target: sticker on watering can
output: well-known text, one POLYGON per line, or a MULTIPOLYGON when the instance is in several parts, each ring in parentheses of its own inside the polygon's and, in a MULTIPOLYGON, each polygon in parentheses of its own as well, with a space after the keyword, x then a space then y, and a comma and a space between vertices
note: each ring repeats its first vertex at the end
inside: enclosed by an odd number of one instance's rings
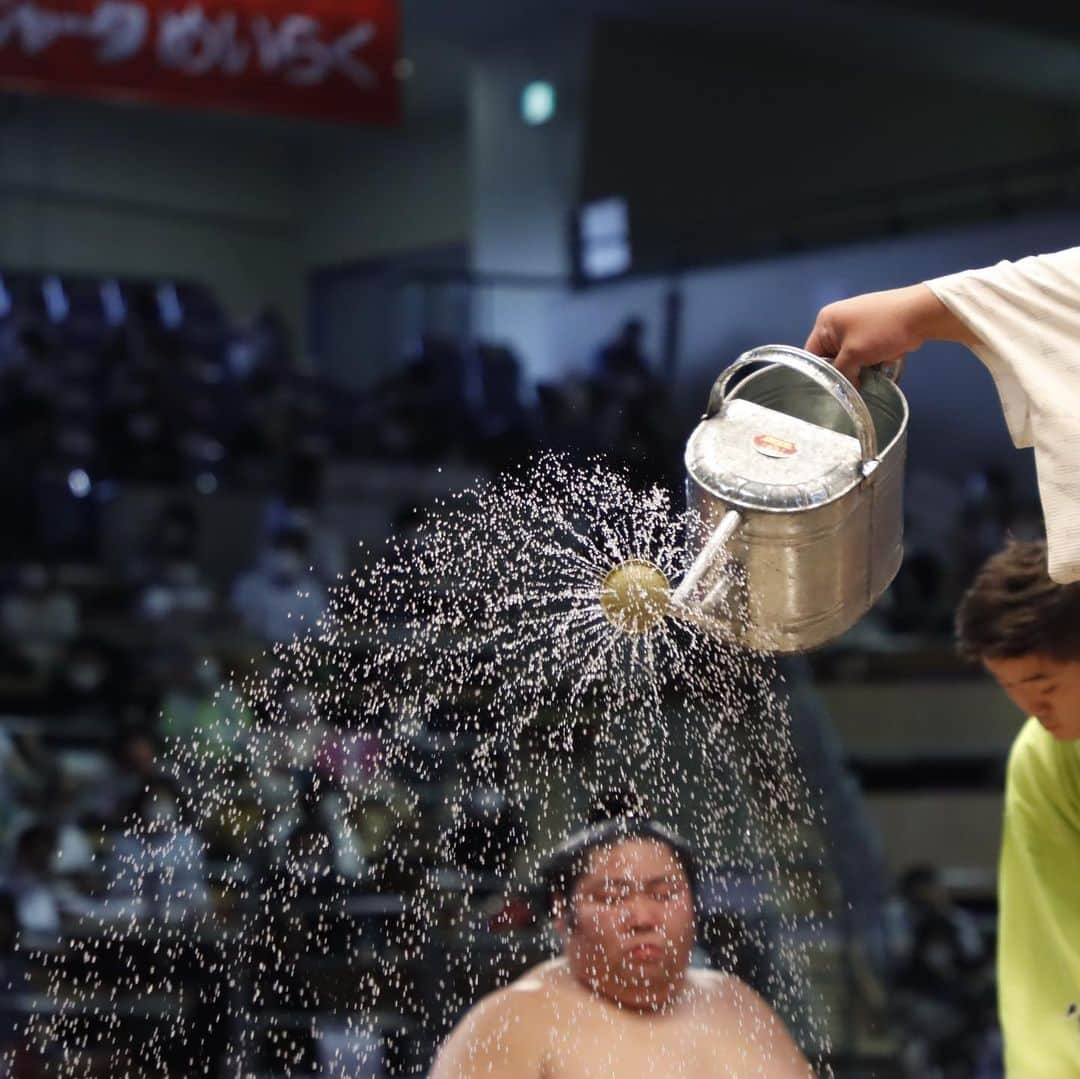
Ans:
POLYGON ((753 437, 753 445, 758 452, 766 456, 776 458, 784 458, 793 456, 798 452, 796 444, 780 437, 762 433, 753 437))

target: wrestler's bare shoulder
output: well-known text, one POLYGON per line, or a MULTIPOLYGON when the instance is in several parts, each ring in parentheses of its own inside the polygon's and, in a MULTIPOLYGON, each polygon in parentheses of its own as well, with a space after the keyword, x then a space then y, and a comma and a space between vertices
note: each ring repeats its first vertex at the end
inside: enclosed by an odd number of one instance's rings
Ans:
POLYGON ((690 998, 698 1000, 709 1010, 718 1015, 736 1013, 744 1014, 751 1012, 773 1016, 772 1010, 752 987, 734 974, 713 970, 694 968, 687 975, 690 998))
POLYGON ((718 1004, 724 1004, 743 1000, 756 995, 750 987, 736 975, 711 969, 691 968, 687 973, 687 984, 694 995, 718 1004))
POLYGON ((571 975, 564 959, 551 959, 527 970, 501 989, 492 992, 480 1000, 468 1014, 502 1020, 522 1016, 533 1022, 542 1016, 546 1010, 545 1005, 556 1002, 563 995, 582 991, 571 975))
POLYGON ((486 996, 473 1006, 457 1025, 438 1055, 429 1079, 451 1079, 478 1074, 521 1077, 534 1074, 538 1075, 550 1028, 558 1013, 558 1004, 573 992, 573 982, 562 960, 552 960, 530 969, 509 985, 486 996))
POLYGON ((714 1027, 719 1032, 740 1031, 740 1067, 747 1067, 749 1073, 797 1079, 809 1079, 813 1073, 809 1064, 796 1045, 781 1019, 764 999, 749 985, 735 975, 716 971, 694 969, 687 975, 692 990, 689 996, 698 1021, 714 1027), (756 1072, 750 1067, 750 1062, 756 1059, 762 1071, 756 1072))

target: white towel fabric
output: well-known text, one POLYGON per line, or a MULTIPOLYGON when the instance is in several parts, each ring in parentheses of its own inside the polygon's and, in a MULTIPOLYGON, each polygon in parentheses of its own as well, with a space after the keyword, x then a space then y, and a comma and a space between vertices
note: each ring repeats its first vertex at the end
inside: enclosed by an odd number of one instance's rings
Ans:
POLYGON ((994 376, 1013 443, 1018 447, 1034 447, 1039 487, 1047 533, 1049 574, 1058 583, 1080 581, 1080 247, 1056 253, 1034 256, 924 282, 947 307, 977 335, 981 343, 973 349, 994 376))

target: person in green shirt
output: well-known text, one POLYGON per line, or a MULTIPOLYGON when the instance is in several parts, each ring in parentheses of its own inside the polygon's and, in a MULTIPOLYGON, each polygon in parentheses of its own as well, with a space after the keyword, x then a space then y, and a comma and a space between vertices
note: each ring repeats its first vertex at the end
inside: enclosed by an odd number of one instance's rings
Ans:
POLYGON ((1008 1079, 1065 1079, 1080 1075, 1080 582, 1062 584, 1049 578, 1045 542, 1013 542, 986 561, 959 605, 956 624, 960 652, 983 665, 1028 718, 1011 748, 1007 770, 1003 840, 999 870, 998 994, 1008 1079))

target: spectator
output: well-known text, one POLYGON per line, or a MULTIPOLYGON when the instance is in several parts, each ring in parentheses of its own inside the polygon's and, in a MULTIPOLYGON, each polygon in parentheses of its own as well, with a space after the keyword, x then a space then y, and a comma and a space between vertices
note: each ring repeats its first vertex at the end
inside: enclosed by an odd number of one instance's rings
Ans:
POLYGON ((701 935, 712 968, 734 974, 759 992, 766 993, 773 976, 765 933, 760 927, 753 926, 737 912, 730 910, 714 909, 702 916, 701 935))
POLYGON ((332 784, 342 789, 356 789, 375 779, 380 762, 381 740, 374 731, 329 727, 316 752, 314 763, 319 774, 332 784))
POLYGON ((17 924, 22 932, 55 934, 60 932, 62 911, 61 898, 52 869, 52 861, 57 839, 56 828, 43 823, 33 823, 24 828, 16 840, 11 871, 5 889, 13 898, 17 924))
POLYGON ((100 720, 113 726, 124 715, 128 699, 127 681, 124 671, 124 658, 97 637, 85 636, 72 641, 63 662, 56 671, 45 698, 36 704, 31 703, 29 708, 39 713, 100 720))
POLYGON ((472 457, 496 471, 525 458, 533 446, 521 395, 521 377, 520 363, 510 348, 503 345, 480 343, 475 350, 473 367, 477 376, 472 380, 477 392, 471 397, 475 415, 469 447, 472 457))
POLYGON ((325 584, 333 583, 346 569, 345 542, 340 531, 327 522, 323 513, 323 491, 326 466, 325 455, 320 451, 310 449, 292 454, 285 463, 282 480, 267 505, 265 517, 265 531, 271 536, 284 529, 302 530, 310 537, 309 547, 314 574, 325 584))
POLYGON ((326 736, 316 717, 311 692, 302 688, 293 690, 283 689, 280 695, 268 704, 262 720, 252 733, 249 743, 253 769, 259 789, 259 798, 266 814, 266 834, 271 845, 283 842, 299 824, 304 814, 305 803, 315 786, 317 748, 326 736))
POLYGON ((192 754, 204 765, 212 761, 231 758, 242 746, 252 726, 252 716, 243 699, 232 686, 223 686, 220 665, 215 657, 194 655, 186 651, 177 658, 162 694, 158 728, 161 737, 176 742, 178 750, 192 754))
POLYGON ((75 776, 60 769, 55 786, 51 789, 46 808, 47 820, 56 828, 53 861, 53 869, 58 878, 71 885, 76 891, 85 892, 93 885, 96 872, 94 864, 94 847, 87 829, 87 819, 81 813, 80 785, 75 776))
POLYGON ((295 396, 287 382, 268 373, 256 372, 251 377, 239 405, 240 418, 232 438, 232 454, 240 476, 255 485, 264 484, 272 479, 280 461, 286 457, 296 442, 296 405, 295 396))
POLYGON ((645 326, 643 320, 637 316, 626 319, 613 340, 601 348, 597 355, 595 365, 595 375, 598 380, 613 389, 620 389, 624 392, 637 393, 642 385, 651 378, 650 365, 645 356, 642 347, 645 326))
POLYGON ((231 376, 242 383, 254 374, 268 374, 279 376, 287 373, 291 365, 292 348, 289 330, 279 312, 273 306, 266 306, 257 315, 249 329, 237 335, 227 348, 227 362, 231 376))
POLYGON ((993 996, 987 950, 974 920, 954 903, 936 869, 927 865, 910 868, 900 880, 897 899, 887 909, 894 960, 896 997, 895 1011, 906 1033, 905 1059, 911 1074, 925 1075, 930 1064, 944 1067, 948 1075, 969 1075, 985 1035, 986 1013, 993 1011, 993 996))
POLYGON ((11 400, 16 410, 32 401, 54 403, 59 393, 60 385, 60 373, 57 354, 51 342, 41 327, 30 322, 21 327, 16 333, 14 358, 9 371, 11 400))
POLYGON ((468 795, 462 811, 451 833, 450 846, 455 867, 468 872, 505 875, 510 872, 515 856, 527 845, 528 831, 524 816, 516 805, 501 790, 485 787, 478 787, 468 795))
POLYGON ((286 859, 283 867, 290 878, 308 888, 317 889, 334 870, 332 838, 325 824, 314 813, 305 813, 297 827, 289 835, 286 844, 286 859))
POLYGON ((405 833, 415 829, 417 822, 416 804, 406 789, 391 780, 382 780, 368 785, 359 792, 342 796, 331 822, 334 834, 335 867, 342 876, 349 878, 366 877, 374 882, 379 880, 388 862, 409 846, 405 833))
POLYGON ((304 635, 312 630, 326 607, 326 596, 322 587, 309 568, 309 539, 305 530, 287 526, 276 533, 255 568, 241 575, 234 584, 232 603, 247 629, 269 642, 288 642, 295 635, 304 635))
POLYGON ((58 586, 47 568, 42 563, 28 563, 20 569, 15 587, 0 604, 0 625, 6 645, 35 676, 52 676, 59 660, 79 631, 79 606, 76 597, 69 591, 58 586))
POLYGON ((190 821, 179 787, 169 779, 159 776, 153 779, 138 797, 130 828, 114 841, 106 862, 110 878, 110 902, 106 907, 116 916, 127 916, 132 910, 144 917, 161 918, 170 921, 185 921, 202 913, 210 907, 210 895, 206 883, 205 840, 190 821), (116 907, 111 900, 121 901, 116 907))
POLYGON ((101 786, 90 801, 89 808, 97 817, 116 825, 135 808, 147 787, 160 777, 156 747, 151 735, 137 729, 123 732, 116 737, 112 750, 113 776, 110 784, 101 786))
POLYGON ((419 354, 410 360, 402 371, 383 381, 374 392, 380 404, 379 444, 386 455, 413 461, 425 461, 445 457, 460 446, 461 430, 460 419, 466 411, 464 356, 452 340, 436 334, 424 334, 419 354))
POLYGON ((150 618, 188 612, 203 614, 213 605, 213 592, 202 578, 200 567, 200 528, 197 514, 188 500, 174 497, 164 505, 150 529, 137 562, 134 576, 140 587, 137 603, 140 612, 150 618))
POLYGON ((541 441, 546 448, 580 462, 602 448, 598 435, 592 424, 593 393, 588 382, 577 377, 570 377, 559 383, 541 383, 537 387, 541 441))
POLYGON ((171 498, 161 509, 148 538, 148 560, 152 572, 174 563, 198 563, 200 540, 200 532, 198 516, 190 501, 185 498, 171 498))
POLYGON ((674 428, 670 413, 665 384, 656 377, 641 348, 644 324, 640 318, 630 318, 624 324, 616 338, 598 353, 593 384, 592 422, 599 434, 602 451, 629 470, 636 482, 645 485, 668 482, 672 479, 671 462, 675 446, 669 432, 674 428))
POLYGON ((5 431, 5 452, 0 455, 0 500, 5 510, 4 528, 0 532, 0 553, 6 560, 22 560, 31 552, 40 551, 37 528, 39 508, 38 497, 42 467, 48 459, 55 440, 56 414, 52 401, 44 397, 31 397, 9 409, 10 419, 5 431))
POLYGON ((26 1016, 18 1000, 28 989, 27 983, 30 969, 25 953, 18 949, 19 926, 15 899, 9 891, 0 890, 0 1074, 7 1079, 35 1079, 46 1074, 43 1060, 24 1035, 26 1016))
POLYGON ((971 916, 956 906, 935 867, 919 865, 907 870, 899 883, 899 902, 894 908, 900 939, 904 941, 906 977, 912 984, 930 987, 943 980, 954 980, 964 972, 978 967, 987 953, 978 929, 971 916))
POLYGON ((54 754, 44 743, 39 733, 35 731, 12 732, 0 730, 0 837, 7 838, 8 831, 17 827, 21 815, 26 811, 25 807, 41 808, 47 805, 48 793, 59 782, 59 768, 54 754))
POLYGON ((112 474, 147 483, 176 483, 180 476, 180 454, 176 436, 169 426, 167 415, 152 384, 134 384, 126 389, 112 416, 106 416, 105 431, 110 440, 108 448, 112 461, 111 470, 112 474))
POLYGON ((246 879, 253 863, 258 863, 266 845, 267 808, 261 795, 259 786, 246 761, 237 759, 223 764, 221 771, 214 776, 222 795, 204 803, 205 821, 201 830, 208 840, 208 858, 228 862, 233 873, 246 879))
MULTIPOLYGON (((7 890, 0 890, 0 1001, 4 1000, 12 981, 9 971, 12 958, 17 954, 18 932, 17 906, 11 892, 7 890)), ((0 1046, 7 1047, 10 1031, 5 1029, 0 1019, 0 1046)))

